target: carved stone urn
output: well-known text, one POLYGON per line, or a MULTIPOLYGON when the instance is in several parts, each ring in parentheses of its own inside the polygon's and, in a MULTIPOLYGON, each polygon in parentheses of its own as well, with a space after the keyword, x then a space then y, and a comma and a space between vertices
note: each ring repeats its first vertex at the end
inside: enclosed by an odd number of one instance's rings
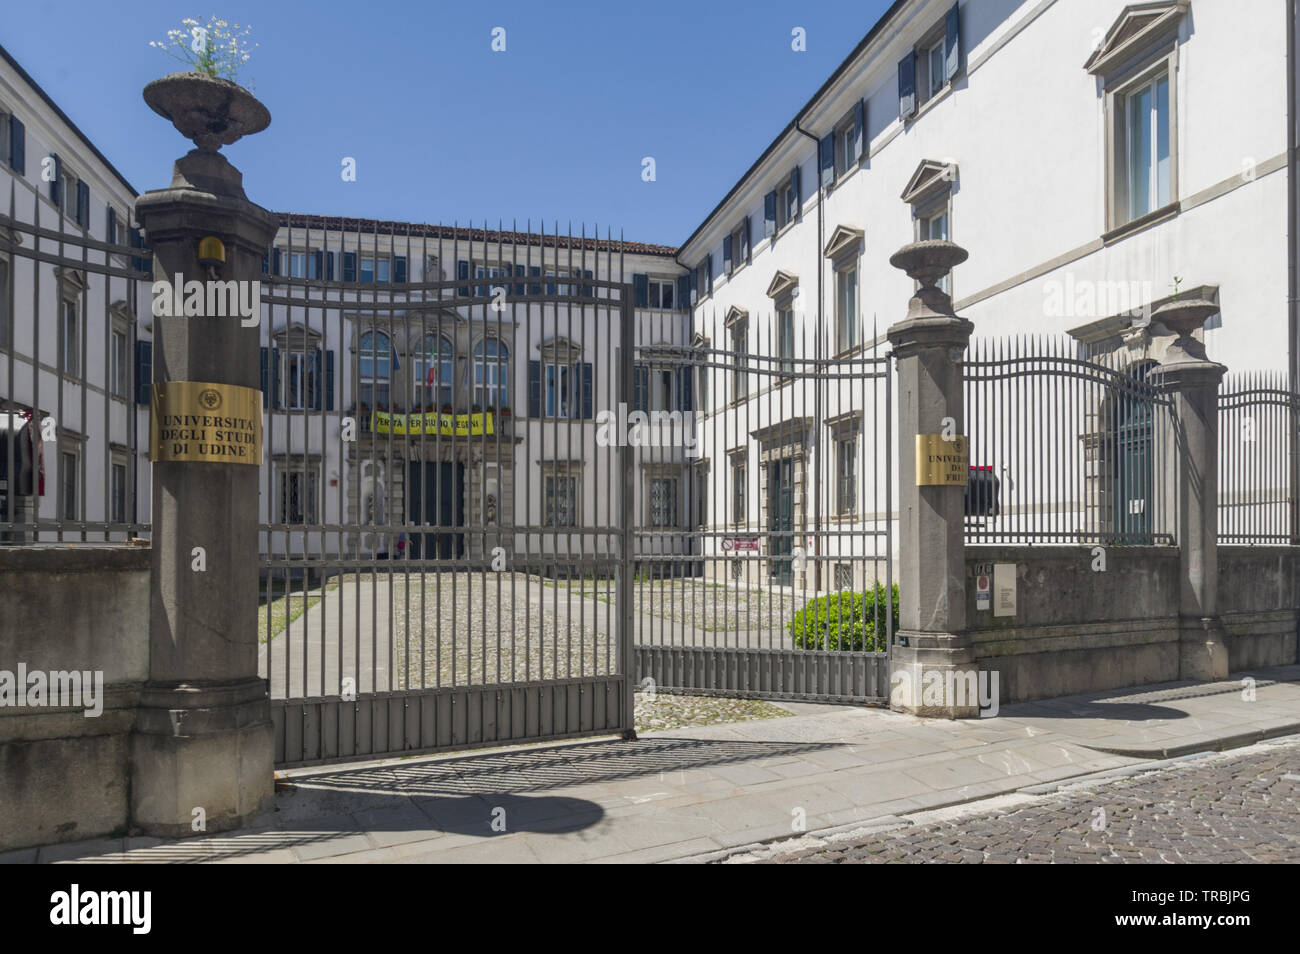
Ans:
POLYGON ((1203 299, 1184 299, 1169 302, 1156 309, 1152 315, 1153 320, 1158 321, 1179 336, 1169 347, 1165 363, 1184 361, 1208 361, 1204 343, 1192 336, 1194 331, 1203 327, 1205 321, 1220 310, 1218 305, 1203 299))

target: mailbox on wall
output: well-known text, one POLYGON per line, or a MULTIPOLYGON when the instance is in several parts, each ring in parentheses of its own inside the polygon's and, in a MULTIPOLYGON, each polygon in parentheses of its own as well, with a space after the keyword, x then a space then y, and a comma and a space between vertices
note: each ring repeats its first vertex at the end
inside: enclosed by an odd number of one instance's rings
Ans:
POLYGON ((997 517, 1000 509, 1000 481, 994 473, 991 465, 970 466, 967 486, 964 497, 964 514, 968 517, 997 517))

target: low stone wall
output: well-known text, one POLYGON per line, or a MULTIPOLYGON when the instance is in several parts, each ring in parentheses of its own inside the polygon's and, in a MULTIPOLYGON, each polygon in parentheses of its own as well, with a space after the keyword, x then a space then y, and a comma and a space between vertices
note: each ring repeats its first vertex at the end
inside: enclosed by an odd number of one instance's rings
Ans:
POLYGON ((130 737, 142 686, 149 672, 150 552, 147 548, 54 546, 48 547, 0 547, 0 669, 16 678, 21 664, 28 673, 71 672, 103 673, 102 713, 88 718, 82 706, 0 704, 0 850, 82 839, 124 829, 127 823, 130 737))
POLYGON ((1179 664, 1178 640, 1179 554, 1173 547, 1108 547, 1105 571, 1094 571, 1091 546, 1031 546, 968 545, 965 549, 968 578, 966 586, 967 618, 980 670, 998 670, 1002 704, 1178 679, 1179 664), (981 564, 1015 564, 1017 568, 1017 615, 996 617, 991 610, 977 610, 974 572, 981 564))
POLYGON ((1300 662, 1297 633, 1300 622, 1300 548, 1281 546, 1219 546, 1218 551, 1218 596, 1220 613, 1227 636, 1230 669, 1235 672, 1300 662))

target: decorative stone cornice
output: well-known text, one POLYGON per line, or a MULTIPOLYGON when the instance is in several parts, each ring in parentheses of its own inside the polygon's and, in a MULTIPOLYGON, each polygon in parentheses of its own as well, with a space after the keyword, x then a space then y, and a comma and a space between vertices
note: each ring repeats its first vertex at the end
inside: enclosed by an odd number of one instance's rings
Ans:
POLYGON ((1190 8, 1190 0, 1162 0, 1156 2, 1133 4, 1126 7, 1107 32, 1100 47, 1092 53, 1083 66, 1092 75, 1103 75, 1149 45, 1156 44, 1176 34, 1182 17, 1190 8))

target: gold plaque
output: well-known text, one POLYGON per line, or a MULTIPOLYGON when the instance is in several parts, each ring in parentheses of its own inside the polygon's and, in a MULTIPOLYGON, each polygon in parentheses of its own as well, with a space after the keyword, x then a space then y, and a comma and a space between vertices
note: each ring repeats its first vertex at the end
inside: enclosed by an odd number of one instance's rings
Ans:
POLYGON ((260 466, 262 459, 262 393, 257 389, 218 383, 172 381, 153 384, 151 396, 151 444, 150 459, 155 462, 221 462, 260 466))
POLYGON ((956 436, 946 439, 942 434, 916 434, 916 482, 917 486, 937 485, 966 487, 968 481, 969 469, 967 436, 956 436))

